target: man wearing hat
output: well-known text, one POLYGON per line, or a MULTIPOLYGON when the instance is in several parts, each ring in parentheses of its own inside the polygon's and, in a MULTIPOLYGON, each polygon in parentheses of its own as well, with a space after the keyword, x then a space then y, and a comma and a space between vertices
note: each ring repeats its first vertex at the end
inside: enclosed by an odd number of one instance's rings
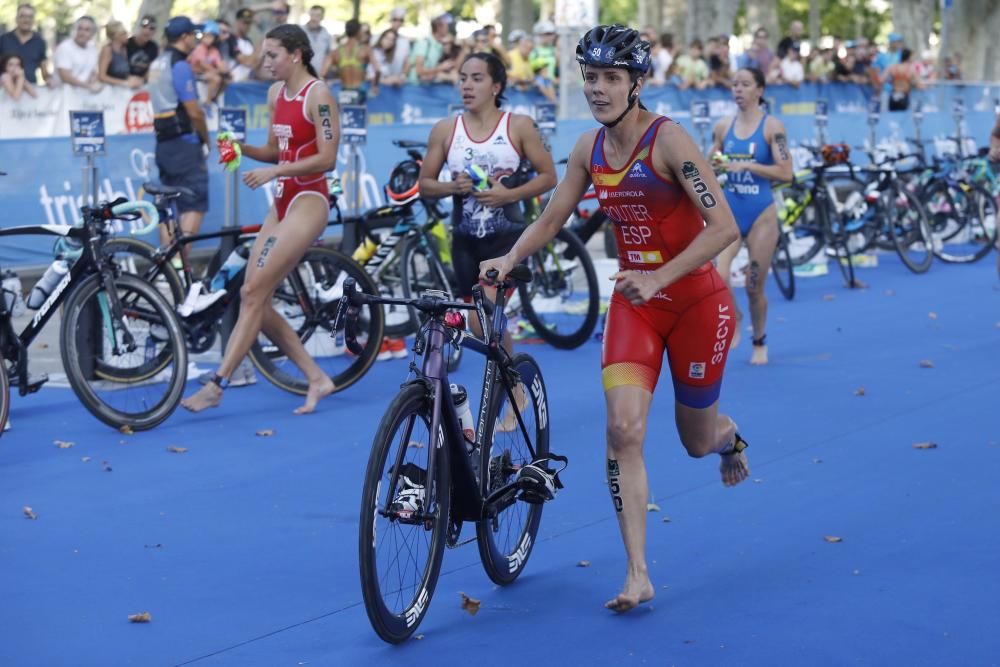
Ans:
POLYGON ((395 7, 390 12, 389 16, 390 26, 389 30, 394 31, 396 38, 396 42, 393 51, 393 58, 390 69, 396 72, 406 72, 406 65, 409 61, 411 46, 410 40, 400 32, 405 23, 406 17, 406 10, 402 7, 395 7))
POLYGON ((236 47, 234 54, 236 65, 232 68, 231 73, 234 81, 242 81, 248 79, 256 66, 255 46, 249 35, 254 23, 254 11, 249 8, 242 8, 236 12, 233 35, 236 39, 236 47))
MULTIPOLYGON (((168 21, 164 31, 168 45, 150 67, 149 91, 154 117, 154 129, 156 137, 155 158, 162 184, 187 188, 192 192, 181 196, 176 200, 182 229, 186 234, 197 233, 208 206, 208 176, 206 158, 209 138, 204 114, 198 100, 193 72, 187 58, 198 42, 196 34, 202 29, 186 16, 175 16, 168 21)), ((170 233, 161 225, 161 240, 166 241, 170 233)))
POLYGON ((885 74, 887 69, 891 66, 899 63, 903 44, 903 37, 899 34, 894 32, 889 34, 888 39, 888 50, 884 52, 879 52, 872 64, 877 71, 880 81, 884 82, 883 88, 887 91, 891 91, 891 86, 886 79, 885 74))
POLYGON ((557 35, 555 24, 547 20, 541 20, 535 24, 533 30, 535 45, 531 55, 531 60, 546 61, 546 76, 553 82, 557 81, 557 65, 558 61, 555 44, 557 35))

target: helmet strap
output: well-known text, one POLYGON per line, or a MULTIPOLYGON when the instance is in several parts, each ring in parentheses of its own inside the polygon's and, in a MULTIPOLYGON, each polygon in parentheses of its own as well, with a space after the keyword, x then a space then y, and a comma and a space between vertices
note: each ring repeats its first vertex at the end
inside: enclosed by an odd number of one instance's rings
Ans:
POLYGON ((633 83, 629 93, 627 107, 616 119, 608 123, 601 123, 608 128, 614 128, 632 109, 640 98, 635 93, 638 85, 638 81, 633 83))

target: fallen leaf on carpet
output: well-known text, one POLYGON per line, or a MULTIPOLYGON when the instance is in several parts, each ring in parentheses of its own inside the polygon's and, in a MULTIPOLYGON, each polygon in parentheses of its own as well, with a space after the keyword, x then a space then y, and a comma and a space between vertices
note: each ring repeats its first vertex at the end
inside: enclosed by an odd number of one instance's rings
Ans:
POLYGON ((833 294, 826 294, 822 297, 824 301, 831 301, 835 300, 836 296, 833 294))
POLYGON ((934 368, 934 363, 930 360, 925 359, 919 361, 919 367, 924 368, 934 368))
POLYGON ((173 453, 184 453, 188 451, 188 448, 179 446, 171 445, 166 448, 167 451, 173 453))
POLYGON ((32 508, 28 506, 23 506, 23 513, 25 517, 32 520, 38 520, 38 515, 33 512, 32 508))
POLYGON ((818 458, 811 459, 813 464, 819 464, 823 462, 822 459, 818 458))
POLYGON ((480 609, 481 601, 468 596, 463 592, 460 593, 462 600, 461 608, 472 616, 476 615, 480 609))
POLYGON ((883 293, 887 296, 893 296, 895 295, 895 291, 891 289, 886 289, 883 293))
POLYGON ((938 447, 937 443, 928 441, 924 442, 915 443, 911 446, 915 449, 925 450, 934 449, 938 447))
POLYGON ((662 519, 662 523, 669 523, 671 522, 671 518, 667 516, 664 516, 662 519))
POLYGON ((91 459, 91 457, 89 456, 84 456, 79 459, 83 462, 89 462, 91 459))
POLYGON ((160 543, 156 543, 158 544, 147 544, 143 547, 149 549, 154 548, 162 548, 163 545, 160 543))
POLYGON ((753 481, 755 483, 762 483, 764 480, 761 478, 754 478, 753 481))
POLYGON ((263 429, 256 431, 256 436, 266 437, 273 436, 275 430, 271 429, 263 429))
POLYGON ((582 560, 577 563, 577 567, 585 568, 590 566, 591 562, 586 560, 582 560))
POLYGON ((424 639, 424 634, 417 634, 419 635, 415 635, 414 638, 416 640, 420 640, 424 639))
POLYGON ((70 441, 54 440, 53 443, 56 446, 61 449, 67 449, 71 448, 75 446, 75 442, 70 441))
POLYGON ((856 396, 860 396, 862 397, 866 395, 866 391, 865 387, 862 386, 857 388, 854 392, 855 397, 856 396))
POLYGON ((931 312, 928 313, 928 317, 931 319, 937 319, 937 317, 938 317, 936 312, 931 311, 931 312))
POLYGON ((131 426, 126 424, 127 425, 122 425, 119 429, 119 431, 123 434, 128 435, 132 435, 134 432, 131 426))
POLYGON ((136 614, 128 615, 129 622, 136 623, 150 623, 152 619, 150 612, 146 611, 136 614))
POLYGON ((660 506, 654 503, 648 503, 647 506, 647 511, 650 512, 657 512, 661 511, 661 510, 660 506))
POLYGON ((824 540, 829 543, 838 543, 843 541, 842 537, 826 535, 828 536, 824 536, 824 540))
POLYGON ((101 462, 102 468, 102 470, 106 472, 111 472, 112 468, 109 462, 107 461, 103 461, 101 462))

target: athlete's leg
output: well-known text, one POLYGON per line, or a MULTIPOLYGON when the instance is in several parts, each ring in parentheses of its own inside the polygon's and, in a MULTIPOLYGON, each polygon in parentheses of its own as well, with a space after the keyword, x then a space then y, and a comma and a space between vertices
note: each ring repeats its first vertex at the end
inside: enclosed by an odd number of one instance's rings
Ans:
POLYGON ((765 290, 766 280, 779 236, 779 231, 775 205, 770 205, 757 218, 747 237, 747 242, 750 261, 746 284, 746 289, 749 301, 754 343, 752 352, 751 365, 763 365, 768 363, 767 347, 764 343, 768 306, 765 290))
POLYGON ((612 297, 603 338, 602 375, 608 413, 607 432, 607 469, 608 481, 627 557, 625 583, 620 593, 604 605, 608 608, 622 613, 654 597, 655 591, 649 579, 645 553, 648 487, 643 448, 651 399, 662 365, 664 342, 651 317, 658 315, 669 319, 661 324, 666 330, 672 322, 670 313, 651 313, 652 309, 634 307, 622 299, 612 297))
MULTIPOLYGON (((716 263, 716 267, 723 281, 727 288, 733 296, 733 304, 737 303, 733 292, 731 282, 731 271, 732 263, 739 251, 743 242, 741 238, 726 247, 718 256, 716 263)), ((734 329, 734 333, 731 344, 731 348, 736 348, 740 341, 740 333, 738 324, 734 329)), ((736 307, 735 314, 737 323, 742 320, 742 313, 736 307)))
POLYGON ((728 453, 735 447, 736 425, 728 415, 720 414, 718 410, 718 401, 705 408, 692 407, 677 401, 675 405, 675 414, 678 432, 682 443, 690 456, 699 458, 712 454, 720 454, 720 470, 723 483, 727 486, 733 486, 746 479, 749 474, 749 469, 746 457, 743 452, 728 453))
POLYGON ((625 582, 621 592, 614 598, 605 603, 606 607, 617 612, 625 612, 653 598, 655 591, 650 580, 645 556, 646 534, 646 523, 648 519, 648 483, 643 454, 643 447, 652 393, 643 387, 632 385, 623 385, 607 389, 605 394, 608 414, 607 433, 607 478, 627 557, 625 582))
MULTIPOLYGON (((244 284, 241 290, 241 303, 239 316, 228 343, 225 355, 216 374, 222 378, 228 378, 245 355, 261 330, 266 310, 271 307, 271 298, 278 284, 297 265, 308 246, 318 237, 326 223, 327 204, 321 197, 307 195, 298 198, 290 207, 284 221, 279 225, 273 210, 269 214, 250 253, 244 284)), ((301 369, 310 382, 306 401, 299 412, 312 410, 319 399, 333 391, 333 385, 329 378, 307 354, 297 336, 282 333, 273 319, 268 322, 276 343, 301 369)), ((218 404, 221 394, 218 385, 214 382, 206 384, 202 390, 182 403, 186 408, 196 411, 218 404)))

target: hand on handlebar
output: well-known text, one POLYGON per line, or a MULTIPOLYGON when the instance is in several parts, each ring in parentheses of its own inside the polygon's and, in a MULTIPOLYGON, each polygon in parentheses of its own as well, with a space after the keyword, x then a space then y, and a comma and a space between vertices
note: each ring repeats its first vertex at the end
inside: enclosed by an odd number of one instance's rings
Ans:
POLYGON ((494 285, 498 282, 505 280, 515 265, 515 263, 506 255, 483 261, 480 265, 480 280, 490 285, 494 285), (496 275, 487 275, 492 271, 496 271, 496 275))

